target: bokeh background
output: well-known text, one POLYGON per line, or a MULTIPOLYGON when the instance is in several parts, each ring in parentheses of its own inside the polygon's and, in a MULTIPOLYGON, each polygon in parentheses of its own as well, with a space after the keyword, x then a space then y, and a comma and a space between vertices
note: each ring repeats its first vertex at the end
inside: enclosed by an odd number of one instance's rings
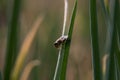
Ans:
MULTIPOLYGON (((54 75, 55 68, 57 60, 58 52, 59 50, 55 48, 53 44, 55 40, 61 36, 62 30, 64 11, 64 0, 22 0, 20 13, 19 20, 19 35, 18 39, 19 41, 18 48, 18 52, 26 36, 30 29, 31 29, 32 25, 38 16, 43 16, 44 19, 43 19, 42 23, 29 51, 29 53, 26 59, 25 64, 25 65, 29 62, 35 59, 39 59, 41 63, 40 66, 34 68, 31 73, 29 77, 29 80, 52 80, 54 75)), ((90 30, 89 19, 89 0, 78 0, 78 5, 74 28, 73 33, 72 42, 68 61, 67 74, 67 79, 65 80, 92 80, 92 66, 91 61, 92 63, 91 56, 90 30)), ((0 70, 3 71, 5 58, 6 46, 7 39, 8 23, 10 19, 11 15, 12 8, 13 2, 15 0, 0 0, 0 49, 0 70)), ((98 23, 99 25, 99 37, 100 49, 101 53, 103 53, 104 47, 103 45, 105 41, 105 34, 106 30, 101 7, 98 0, 97 0, 98 23)), ((68 12, 67 17, 66 34, 67 34, 69 26, 70 20, 70 16, 71 16, 74 3, 74 0, 68 0, 68 12)))

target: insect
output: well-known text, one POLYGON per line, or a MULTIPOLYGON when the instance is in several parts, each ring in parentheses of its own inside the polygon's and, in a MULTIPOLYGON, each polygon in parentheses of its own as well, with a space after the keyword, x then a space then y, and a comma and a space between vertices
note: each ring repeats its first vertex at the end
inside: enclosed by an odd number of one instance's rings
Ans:
POLYGON ((54 45, 57 49, 58 48, 68 39, 68 36, 61 36, 61 37, 57 39, 54 43, 54 45))

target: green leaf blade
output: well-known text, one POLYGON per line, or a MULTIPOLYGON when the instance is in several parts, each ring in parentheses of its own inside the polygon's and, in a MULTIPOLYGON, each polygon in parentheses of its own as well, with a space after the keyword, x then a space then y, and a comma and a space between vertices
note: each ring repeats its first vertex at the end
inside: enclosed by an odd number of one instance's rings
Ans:
POLYGON ((73 12, 71 18, 70 26, 68 34, 68 39, 65 44, 66 45, 62 45, 65 47, 61 49, 64 49, 64 52, 61 54, 65 54, 63 56, 62 66, 61 71, 60 80, 66 80, 66 71, 68 59, 70 46, 71 42, 72 36, 74 25, 75 18, 77 9, 77 0, 76 0, 74 5, 73 12))
POLYGON ((64 43, 66 44, 63 44, 59 51, 58 60, 55 73, 54 75, 54 79, 52 80, 66 80, 66 72, 67 64, 69 53, 70 45, 73 31, 74 23, 77 9, 77 0, 75 0, 75 4, 74 5, 72 14, 71 19, 69 30, 68 34, 68 38, 66 42, 64 43))
POLYGON ((101 68, 100 55, 99 49, 98 36, 98 32, 97 17, 96 4, 96 0, 90 0, 90 22, 91 36, 92 51, 92 62, 93 68, 94 80, 102 80, 102 72, 101 68))
POLYGON ((6 58, 5 62, 4 75, 4 80, 9 80, 10 78, 10 74, 13 67, 14 63, 17 53, 17 43, 18 39, 17 41, 18 31, 18 21, 19 17, 20 5, 20 1, 22 0, 14 0, 14 3, 12 15, 10 23, 8 26, 8 36, 7 43, 6 58))

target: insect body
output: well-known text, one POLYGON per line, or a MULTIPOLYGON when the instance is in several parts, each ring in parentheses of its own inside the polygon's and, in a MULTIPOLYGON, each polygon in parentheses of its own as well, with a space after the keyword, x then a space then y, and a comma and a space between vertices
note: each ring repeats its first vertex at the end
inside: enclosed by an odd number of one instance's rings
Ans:
POLYGON ((68 39, 68 36, 62 36, 56 40, 54 44, 55 47, 58 48, 68 39))

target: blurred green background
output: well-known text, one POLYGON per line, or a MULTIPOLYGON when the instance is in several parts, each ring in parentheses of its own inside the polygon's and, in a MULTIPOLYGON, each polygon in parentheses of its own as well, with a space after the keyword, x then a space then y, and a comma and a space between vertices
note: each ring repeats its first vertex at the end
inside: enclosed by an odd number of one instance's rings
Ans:
MULTIPOLYGON (((26 64, 32 60, 37 59, 39 59, 41 63, 40 66, 33 69, 30 75, 29 80, 52 80, 54 75, 55 68, 57 60, 58 53, 58 49, 55 48, 53 44, 55 40, 61 36, 64 12, 64 0, 22 0, 21 9, 19 19, 19 38, 18 36, 19 41, 18 48, 18 52, 22 43, 32 26, 31 26, 39 15, 44 17, 42 24, 41 24, 38 32, 33 42, 25 63, 26 64)), ((92 73, 91 54, 90 36, 89 17, 89 0, 78 0, 78 5, 77 14, 76 16, 73 34, 72 41, 68 63, 67 72, 67 80, 92 80, 92 73)), ((0 0, 0 49, 0 70, 3 71, 4 65, 5 56, 6 44, 7 37, 8 23, 11 16, 13 1, 14 0, 0 0)), ((100 6, 99 2, 97 2, 98 19, 99 29, 99 38, 100 48, 101 54, 104 49, 105 37, 106 31, 105 24, 103 18, 102 10, 100 6)), ((68 0, 68 6, 67 25, 65 26, 69 26, 71 13, 73 8, 74 0, 68 0)), ((67 34, 68 27, 66 28, 66 32, 67 34)))

